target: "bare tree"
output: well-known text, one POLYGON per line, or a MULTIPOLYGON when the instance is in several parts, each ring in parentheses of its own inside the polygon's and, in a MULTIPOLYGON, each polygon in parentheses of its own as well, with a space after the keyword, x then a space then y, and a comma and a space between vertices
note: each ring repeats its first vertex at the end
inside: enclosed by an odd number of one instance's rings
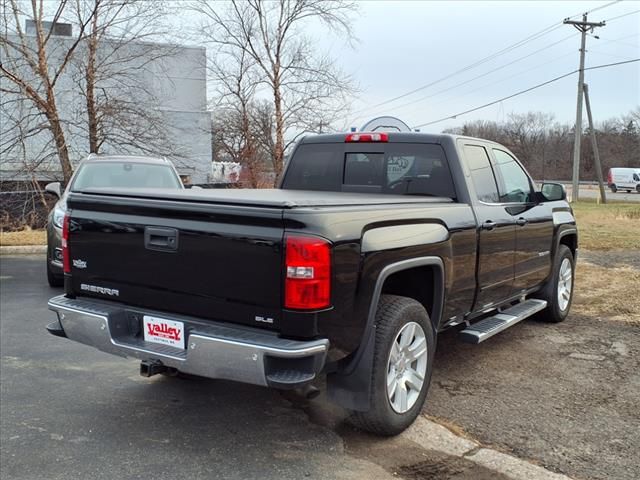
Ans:
MULTIPOLYGON (((504 145, 514 152, 536 179, 567 180, 572 176, 572 154, 575 131, 573 126, 552 121, 554 115, 537 112, 529 112, 524 114, 511 114, 505 123, 488 122, 480 120, 466 123, 461 127, 444 132, 484 138, 495 141, 504 145)), ((628 114, 596 124, 596 131, 604 175, 610 167, 631 167, 640 165, 640 129, 638 125, 640 114, 640 108, 637 107, 628 114)), ((588 130, 583 139, 584 150, 580 176, 582 180, 596 179, 591 144, 588 140, 588 130)))
POLYGON ((509 115, 509 120, 505 126, 505 132, 508 138, 508 142, 516 155, 529 166, 530 172, 537 178, 543 178, 545 175, 545 158, 548 141, 548 131, 553 122, 553 115, 539 112, 529 112, 524 114, 519 114, 513 113, 509 115))
MULTIPOLYGON (((60 164, 64 180, 68 181, 72 173, 71 159, 89 152, 116 151, 120 153, 150 154, 171 157, 179 164, 190 154, 181 145, 171 141, 180 127, 180 112, 173 112, 170 106, 161 104, 160 98, 171 98, 172 80, 168 72, 171 67, 175 71, 185 48, 160 41, 170 35, 166 19, 171 11, 165 2, 158 0, 60 0, 56 3, 37 0, 28 4, 17 0, 3 0, 3 30, 1 38, 2 69, 0 109, 3 136, 0 146, 5 164, 20 157, 20 144, 28 141, 32 164, 41 175, 52 160, 60 164), (57 30, 61 22, 69 22, 76 31, 61 36, 57 30), (21 23, 25 18, 36 28, 26 32, 21 23), (32 156, 38 150, 41 156, 32 156)), ((202 106, 194 106, 193 110, 204 109, 204 101, 202 106)), ((179 73, 189 75, 188 70, 179 73)))
POLYGON ((259 184, 263 165, 258 157, 256 138, 252 129, 251 109, 259 82, 255 69, 255 63, 246 49, 235 49, 223 48, 215 53, 209 64, 209 74, 216 86, 217 93, 216 106, 216 113, 213 124, 213 132, 217 147, 222 155, 218 155, 214 148, 214 155, 221 156, 226 156, 229 160, 240 163, 247 175, 250 186, 256 188, 259 184))
POLYGON ((68 135, 61 117, 58 104, 58 81, 68 67, 75 52, 83 40, 86 28, 95 15, 95 9, 91 9, 78 21, 79 31, 77 37, 65 42, 51 42, 57 23, 69 13, 70 7, 68 0, 60 0, 50 22, 44 20, 46 14, 44 0, 32 0, 29 4, 14 0, 3 0, 2 15, 4 30, 0 38, 0 47, 2 54, 0 72, 9 82, 3 82, 0 91, 2 95, 28 101, 45 120, 38 128, 48 130, 52 138, 65 182, 69 180, 73 171, 69 153, 68 135), (33 21, 34 35, 27 35, 21 23, 23 17, 28 17, 33 21))
POLYGON ((159 100, 150 86, 149 77, 162 75, 164 61, 179 54, 179 47, 157 41, 165 38, 169 34, 165 20, 170 11, 164 2, 157 0, 94 0, 90 4, 78 3, 76 9, 78 20, 86 16, 87 7, 96 10, 86 34, 86 40, 82 46, 82 54, 73 59, 77 69, 76 82, 79 92, 86 104, 86 121, 78 120, 78 126, 86 131, 90 152, 98 153, 105 144, 115 144, 121 149, 171 155, 170 144, 165 141, 168 136, 164 116, 159 108, 159 100))
POLYGON ((273 103, 263 100, 261 101, 255 101, 252 105, 250 110, 251 126, 254 138, 257 145, 257 149, 261 154, 263 159, 262 163, 266 165, 265 172, 273 175, 272 186, 276 179, 275 173, 277 169, 274 156, 275 146, 275 133, 274 112, 273 103))
POLYGON ((314 22, 349 40, 352 38, 349 14, 355 9, 353 4, 340 0, 281 0, 270 2, 260 0, 232 1, 226 5, 201 0, 192 4, 192 9, 206 17, 207 21, 200 32, 214 48, 229 52, 244 52, 251 58, 259 75, 261 84, 266 86, 272 97, 274 120, 273 164, 275 173, 279 175, 282 169, 286 146, 286 136, 296 131, 317 128, 318 124, 328 125, 344 108, 353 83, 351 78, 336 68, 331 58, 318 52, 311 39, 303 30, 314 22))

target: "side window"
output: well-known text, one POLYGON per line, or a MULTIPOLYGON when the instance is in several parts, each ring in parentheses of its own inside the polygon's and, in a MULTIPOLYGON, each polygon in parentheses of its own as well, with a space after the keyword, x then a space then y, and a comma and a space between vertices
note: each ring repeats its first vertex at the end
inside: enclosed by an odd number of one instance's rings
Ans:
POLYGON ((440 196, 455 199, 456 195, 448 163, 442 149, 439 145, 427 144, 389 144, 385 153, 386 167, 385 192, 390 194, 423 195, 440 196))
POLYGON ((499 199, 497 186, 495 178, 489 159, 488 155, 484 147, 473 145, 464 145, 464 150, 466 162, 471 172, 471 176, 476 192, 478 200, 489 203, 497 203, 499 199))
POLYGON ((502 178, 503 182, 500 189, 500 201, 506 203, 525 203, 530 201, 532 192, 531 184, 527 175, 522 168, 512 156, 502 150, 492 149, 496 160, 496 167, 502 178))
POLYGON ((634 174, 633 177, 634 181, 640 181, 640 176, 638 174, 634 174))
POLYGON ((287 189, 325 191, 340 191, 342 171, 342 149, 332 144, 324 145, 300 145, 295 153, 294 161, 290 161, 284 181, 287 189))

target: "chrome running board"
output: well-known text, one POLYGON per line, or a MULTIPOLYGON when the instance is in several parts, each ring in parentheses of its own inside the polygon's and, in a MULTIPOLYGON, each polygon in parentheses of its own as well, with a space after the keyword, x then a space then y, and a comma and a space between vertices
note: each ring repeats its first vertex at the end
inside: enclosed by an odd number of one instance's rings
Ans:
POLYGON ((528 299, 492 316, 483 319, 471 325, 460 332, 461 340, 468 343, 476 344, 480 343, 525 319, 546 308, 547 304, 546 300, 532 299, 528 299))

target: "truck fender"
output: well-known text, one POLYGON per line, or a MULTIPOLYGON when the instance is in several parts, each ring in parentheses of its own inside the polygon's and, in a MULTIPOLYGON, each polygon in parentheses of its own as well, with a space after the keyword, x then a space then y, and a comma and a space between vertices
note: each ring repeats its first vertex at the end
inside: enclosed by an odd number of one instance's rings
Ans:
MULTIPOLYGON (((552 262, 555 257, 561 244, 563 243, 562 239, 568 236, 572 236, 576 237, 575 243, 572 245, 568 245, 571 249, 575 256, 574 260, 577 261, 578 249, 577 241, 578 231, 574 223, 565 223, 555 224, 555 229, 553 243, 552 258, 552 262)), ((551 271, 546 281, 548 282, 551 278, 551 271)))
POLYGON ((346 409, 360 411, 367 411, 370 407, 371 374, 375 343, 375 332, 376 326, 375 319, 377 307, 385 280, 391 275, 400 271, 423 266, 435 266, 440 278, 434 282, 434 302, 431 315, 431 322, 435 332, 441 318, 444 304, 444 292, 445 288, 444 265, 441 257, 429 256, 405 260, 390 264, 383 268, 377 279, 370 305, 366 324, 362 340, 351 361, 343 371, 327 375, 327 392, 330 400, 346 409))
POLYGON ((553 224, 554 228, 553 249, 552 254, 555 255, 558 250, 559 246, 562 242, 562 238, 568 235, 574 235, 576 239, 575 243, 571 247, 577 258, 577 250, 578 246, 577 241, 578 232, 576 224, 576 220, 571 207, 567 205, 562 207, 553 208, 552 212, 553 224))

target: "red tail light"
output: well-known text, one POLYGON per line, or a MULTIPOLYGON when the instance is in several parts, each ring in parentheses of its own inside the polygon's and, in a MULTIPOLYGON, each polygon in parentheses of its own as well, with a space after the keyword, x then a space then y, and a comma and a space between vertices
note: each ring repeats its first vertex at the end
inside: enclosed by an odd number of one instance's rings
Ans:
POLYGON ((612 172, 613 171, 609 170, 607 176, 607 182, 609 185, 613 184, 613 181, 612 172))
POLYGON ((286 271, 284 307, 289 309, 308 310, 315 310, 330 307, 331 281, 331 255, 330 244, 326 241, 317 237, 290 235, 286 237, 285 263, 286 271))
POLYGON ((63 269, 64 273, 71 273, 71 263, 69 249, 69 229, 70 217, 68 213, 64 217, 63 221, 62 238, 63 269))
POLYGON ((349 143, 358 142, 362 143, 371 142, 388 142, 388 133, 377 133, 351 133, 345 136, 345 143, 349 143))

